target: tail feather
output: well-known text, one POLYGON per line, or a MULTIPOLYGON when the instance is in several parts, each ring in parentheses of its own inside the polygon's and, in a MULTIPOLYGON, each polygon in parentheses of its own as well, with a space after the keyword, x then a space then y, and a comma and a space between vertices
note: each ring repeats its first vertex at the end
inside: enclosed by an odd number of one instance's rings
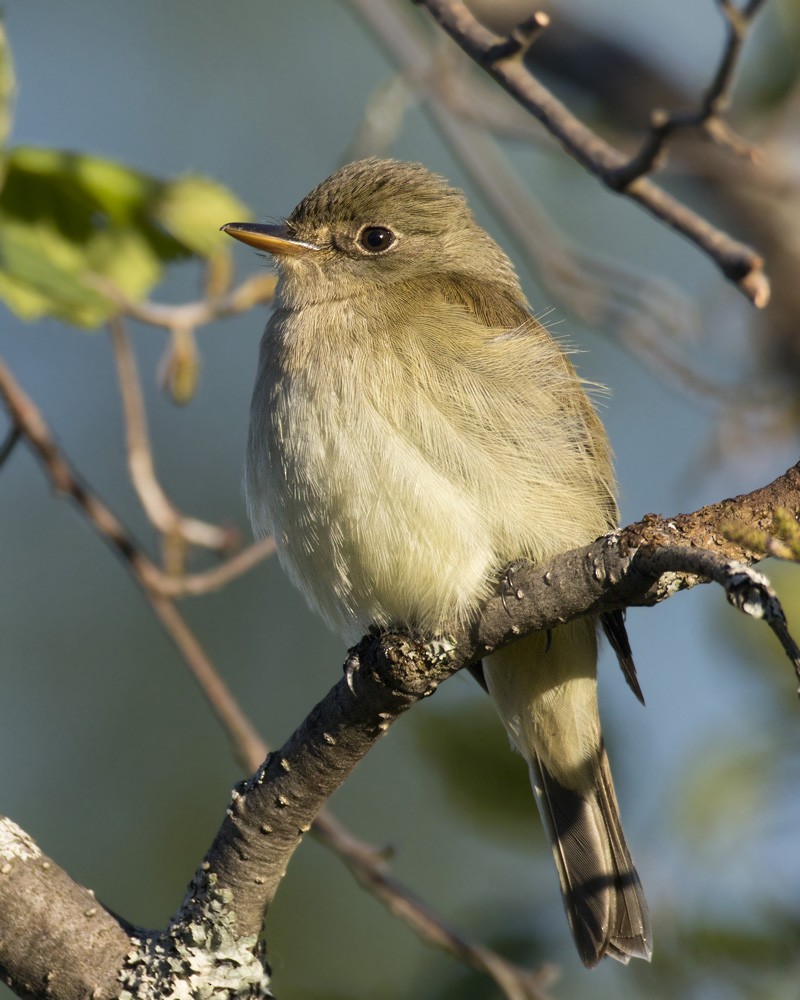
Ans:
POLYGON ((603 749, 598 764, 596 787, 588 792, 577 792, 562 786, 535 757, 530 764, 531 782, 550 838, 569 924, 581 959, 587 967, 594 967, 605 955, 627 964, 631 957, 650 960, 652 949, 648 910, 641 884, 623 835, 606 755, 603 749))
POLYGON ((641 704, 645 704, 644 696, 640 686, 625 625, 625 617, 623 611, 617 610, 601 615, 600 620, 604 633, 616 655, 621 669, 628 685, 641 704))
POLYGON ((595 679, 597 649, 594 621, 585 618, 554 630, 552 645, 538 633, 495 653, 484 662, 485 677, 492 696, 514 744, 527 761, 536 798, 551 842, 569 924, 582 962, 592 968, 606 955, 626 964, 631 957, 650 959, 652 948, 648 910, 642 887, 624 837, 607 757, 600 732, 595 679))

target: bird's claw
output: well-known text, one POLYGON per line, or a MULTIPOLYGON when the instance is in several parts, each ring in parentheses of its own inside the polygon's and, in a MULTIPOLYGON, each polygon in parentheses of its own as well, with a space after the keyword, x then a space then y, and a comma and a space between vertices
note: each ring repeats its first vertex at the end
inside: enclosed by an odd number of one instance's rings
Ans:
POLYGON ((357 653, 352 650, 347 659, 344 668, 344 674, 347 686, 351 694, 356 695, 354 682, 355 676, 360 667, 360 661, 357 653))

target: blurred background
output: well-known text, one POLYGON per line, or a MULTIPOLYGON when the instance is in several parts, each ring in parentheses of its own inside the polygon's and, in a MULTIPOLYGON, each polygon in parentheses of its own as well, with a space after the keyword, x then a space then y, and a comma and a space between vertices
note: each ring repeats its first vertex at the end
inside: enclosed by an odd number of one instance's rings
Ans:
MULTIPOLYGON (((535 310, 573 348, 581 375, 610 389, 599 405, 615 451, 624 524, 650 512, 677 513, 764 485, 796 461, 800 227, 799 5, 792 0, 768 3, 747 44, 735 96, 732 126, 762 151, 759 164, 690 136, 677 141, 660 183, 764 254, 774 285, 773 306, 759 315, 693 246, 596 184, 435 32, 424 12, 399 0, 379 2, 148 0, 123 5, 94 0, 8 4, 6 24, 19 84, 11 143, 95 154, 163 179, 195 171, 223 183, 258 218, 280 216, 345 160, 375 152, 423 162, 466 189, 479 221, 510 251, 535 310)), ((649 610, 632 610, 627 621, 648 707, 633 700, 607 650, 600 664, 601 706, 625 827, 652 908, 654 963, 582 969, 566 928, 554 871, 520 759, 511 754, 489 702, 469 677, 456 677, 397 724, 331 803, 337 815, 370 843, 394 845, 393 871, 457 928, 522 964, 559 963, 558 997, 794 998, 800 996, 799 708, 790 669, 765 626, 737 616, 717 590, 704 586, 649 610)), ((107 905, 138 925, 165 926, 222 816, 238 771, 224 735, 126 571, 71 506, 55 496, 27 448, 19 447, 0 474, 0 808, 107 905)), ((308 839, 292 862, 268 922, 276 995, 301 1000, 474 999, 499 996, 494 984, 426 946, 357 885, 334 855, 308 839)), ((714 2, 543 4, 553 21, 528 58, 550 87, 611 140, 632 151, 651 108, 693 106, 713 75, 724 39, 724 23, 714 2)), ((266 306, 197 331, 202 370, 194 398, 181 408, 158 382, 169 334, 131 323, 160 480, 180 509, 211 522, 236 524, 249 539, 240 488, 250 391, 266 306)), ((218 593, 181 604, 204 646, 269 743, 278 746, 338 678, 345 651, 286 583, 274 558, 218 593)), ((29 322, 3 307, 0 352, 85 478, 151 551, 158 547, 127 475, 124 426, 112 351, 105 328, 81 329, 46 315, 29 322)), ((203 294, 202 265, 188 260, 168 266, 152 298, 178 304, 203 294)), ((772 563, 767 567, 800 634, 797 569, 772 563)), ((267 266, 256 255, 231 245, 238 279, 267 266)), ((208 555, 192 558, 191 569, 214 564, 208 555)), ((518 3, 506 26, 530 10, 518 3)))

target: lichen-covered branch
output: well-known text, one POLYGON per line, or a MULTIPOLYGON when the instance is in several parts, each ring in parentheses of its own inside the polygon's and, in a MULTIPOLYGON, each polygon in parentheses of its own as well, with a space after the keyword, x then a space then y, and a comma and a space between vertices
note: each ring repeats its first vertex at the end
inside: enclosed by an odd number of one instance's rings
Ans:
MULTIPOLYGON (((343 678, 309 715, 280 751, 270 754, 252 777, 235 788, 228 812, 175 918, 163 933, 135 932, 101 908, 85 905, 86 889, 64 889, 60 924, 71 929, 90 917, 103 928, 102 953, 90 967, 75 958, 72 942, 61 951, 78 985, 52 986, 62 971, 54 956, 61 946, 56 936, 51 950, 27 956, 7 940, 0 940, 0 966, 25 995, 73 998, 92 980, 100 998, 109 994, 109 963, 115 962, 131 997, 146 997, 180 981, 191 991, 227 998, 269 997, 267 969, 257 943, 263 920, 293 853, 332 793, 398 717, 461 668, 475 663, 488 652, 534 630, 545 630, 584 614, 598 615, 620 607, 655 604, 682 589, 712 580, 722 584, 733 605, 771 625, 798 671, 800 654, 789 634, 780 604, 764 579, 745 565, 761 557, 762 540, 777 533, 789 538, 800 513, 800 463, 760 490, 669 519, 654 515, 539 566, 522 562, 508 568, 476 620, 431 644, 413 636, 369 634, 350 654, 343 678)), ((135 547, 113 514, 85 488, 57 448, 39 412, 0 365, 0 391, 15 426, 36 451, 57 487, 73 497, 101 534, 125 559, 147 593, 148 559, 135 547)), ((354 850, 353 859, 383 899, 429 938, 493 977, 510 999, 544 997, 547 974, 518 970, 480 946, 465 944, 409 894, 396 893, 373 858, 371 865, 354 850)), ((8 939, 37 933, 41 915, 35 890, 39 869, 14 866, 38 858, 34 844, 0 868, 0 906, 8 939), (28 873, 22 888, 1 880, 15 871, 28 873), (8 890, 16 906, 3 905, 3 890, 8 890)), ((184 654, 217 677, 192 636, 167 598, 147 596, 184 654)), ((250 763, 260 741, 234 703, 226 726, 237 732, 238 745, 250 763)), ((12 844, 29 844, 23 833, 13 831, 12 844)), ((66 874, 43 876, 66 886, 66 874)))
MULTIPOLYGON (((153 611, 191 671, 230 740, 234 755, 247 774, 256 770, 267 755, 267 747, 227 687, 171 597, 206 592, 220 586, 272 551, 272 540, 264 539, 208 572, 172 578, 163 573, 138 546, 113 513, 87 488, 60 450, 39 411, 0 362, 0 392, 13 422, 4 451, 8 453, 23 439, 32 446, 56 489, 74 500, 91 525, 119 556, 141 587, 153 611)), ((336 853, 364 886, 427 941, 491 977, 509 1000, 544 1000, 543 984, 548 974, 517 966, 484 946, 458 933, 403 884, 389 875, 381 853, 350 832, 326 808, 318 813, 312 828, 315 836, 336 853)), ((237 988, 267 992, 267 985, 259 970, 261 959, 250 945, 231 942, 229 892, 215 889, 216 876, 203 869, 178 918, 164 933, 138 933, 123 973, 127 992, 138 996, 174 975, 177 962, 187 982, 196 983, 204 964, 202 949, 191 948, 194 937, 205 935, 211 915, 226 927, 216 945, 227 950, 225 960, 231 971, 227 988, 233 991, 234 971, 237 988)), ((0 953, 2 949, 2 926, 0 922, 0 953)))
POLYGON ((441 642, 431 643, 403 635, 369 635, 351 652, 342 681, 321 701, 281 750, 271 755, 254 777, 236 789, 228 814, 206 858, 207 870, 240 899, 240 917, 249 931, 256 927, 275 893, 291 857, 321 805, 400 715, 462 667, 474 664, 487 653, 534 630, 546 630, 585 614, 595 615, 633 605, 652 605, 701 582, 718 581, 737 608, 770 623, 798 671, 798 649, 790 638, 778 600, 761 576, 746 569, 760 555, 723 534, 720 525, 738 517, 761 525, 771 520, 771 504, 800 515, 800 462, 763 489, 670 519, 649 515, 645 519, 538 566, 523 561, 510 567, 474 623, 457 628, 441 642), (260 872, 258 883, 246 878, 252 862, 260 872))

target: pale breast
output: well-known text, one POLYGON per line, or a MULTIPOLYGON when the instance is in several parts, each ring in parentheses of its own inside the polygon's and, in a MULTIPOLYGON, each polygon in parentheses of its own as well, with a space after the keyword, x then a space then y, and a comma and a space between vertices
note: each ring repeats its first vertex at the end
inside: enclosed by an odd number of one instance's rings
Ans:
POLYGON ((256 391, 258 400, 269 400, 268 406, 255 402, 246 474, 246 492, 251 518, 258 533, 274 532, 282 564, 315 609, 350 642, 361 636, 370 625, 410 625, 428 632, 447 619, 468 614, 485 591, 494 553, 482 527, 482 515, 469 495, 441 469, 437 469, 387 413, 376 408, 363 390, 363 383, 346 364, 316 367, 302 374, 288 372, 266 345, 256 391))
MULTIPOLYGON (((369 625, 410 625, 427 631, 471 612, 490 587, 496 573, 515 558, 541 559, 590 539, 607 528, 613 507, 605 438, 593 439, 588 420, 593 414, 570 365, 540 327, 536 337, 486 338, 485 329, 453 331, 436 346, 435 330, 426 331, 416 316, 415 335, 401 337, 367 328, 354 312, 345 317, 335 337, 324 323, 325 310, 305 309, 302 314, 276 314, 265 335, 254 398, 246 480, 248 507, 257 532, 275 532, 281 561, 311 603, 347 640, 359 637, 369 625)), ((465 322, 463 313, 454 313, 453 321, 465 322)))

